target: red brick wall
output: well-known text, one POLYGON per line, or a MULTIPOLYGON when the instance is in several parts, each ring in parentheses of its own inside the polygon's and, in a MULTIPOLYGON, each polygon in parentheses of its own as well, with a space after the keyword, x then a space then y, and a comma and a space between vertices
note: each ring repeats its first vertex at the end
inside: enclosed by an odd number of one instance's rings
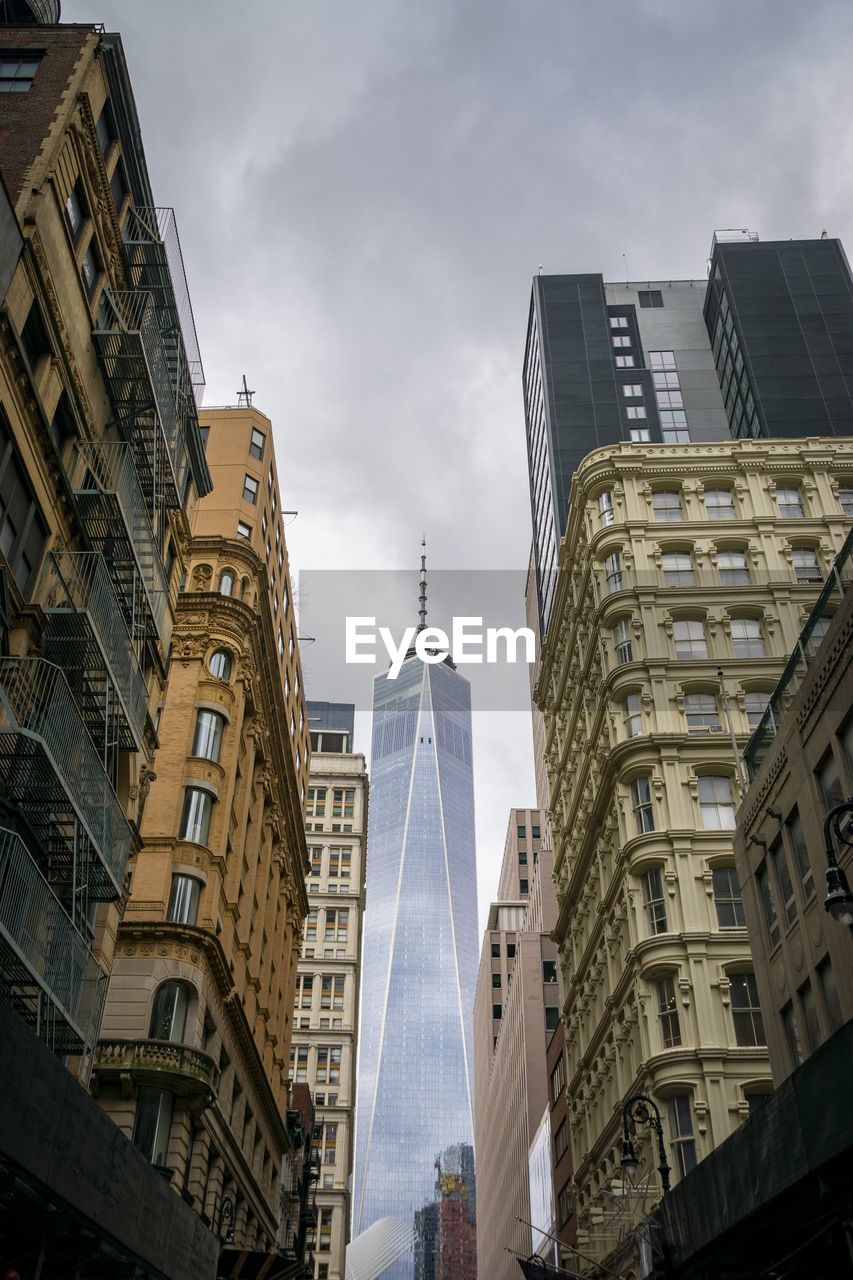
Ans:
POLYGON ((89 26, 62 26, 58 27, 0 28, 0 50, 44 50, 44 55, 30 89, 25 93, 0 93, 0 168, 13 204, 17 203, 31 168, 57 115, 62 97, 67 88, 75 67, 88 45, 94 47, 98 39, 89 26))

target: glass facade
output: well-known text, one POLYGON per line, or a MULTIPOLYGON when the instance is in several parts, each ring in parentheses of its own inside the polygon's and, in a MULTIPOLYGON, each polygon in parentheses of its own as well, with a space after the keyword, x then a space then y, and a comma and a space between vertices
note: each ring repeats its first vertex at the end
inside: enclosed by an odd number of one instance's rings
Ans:
MULTIPOLYGON (((357 1236, 379 1218, 392 1215, 415 1227, 416 1217, 435 1200, 435 1156, 453 1144, 472 1144, 472 1012, 477 969, 477 915, 470 684, 448 663, 428 665, 410 656, 395 680, 377 676, 374 687, 373 739, 364 939, 352 1235, 357 1236)), ((411 1253, 382 1274, 388 1280, 412 1280, 414 1262, 411 1253)))

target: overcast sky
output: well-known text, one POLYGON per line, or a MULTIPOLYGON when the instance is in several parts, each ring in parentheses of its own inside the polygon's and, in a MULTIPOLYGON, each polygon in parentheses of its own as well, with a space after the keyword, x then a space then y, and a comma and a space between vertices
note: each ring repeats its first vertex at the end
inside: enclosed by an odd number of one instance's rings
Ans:
MULTIPOLYGON (((417 567, 421 532, 427 531, 431 563, 440 568, 524 568, 530 531, 520 372, 531 277, 541 262, 546 272, 600 271, 613 280, 701 277, 714 227, 749 226, 765 239, 838 234, 848 244, 853 192, 853 6, 846 0, 365 0, 62 0, 64 21, 99 21, 122 34, 157 202, 176 209, 207 380, 206 404, 232 403, 244 371, 259 407, 272 418, 285 505, 300 512, 287 531, 293 570, 417 567)), ((523 713, 484 712, 474 722, 481 918, 495 888, 509 805, 534 803, 530 721, 523 713)), ((309 697, 328 696, 311 684, 311 651, 302 653, 309 697)))

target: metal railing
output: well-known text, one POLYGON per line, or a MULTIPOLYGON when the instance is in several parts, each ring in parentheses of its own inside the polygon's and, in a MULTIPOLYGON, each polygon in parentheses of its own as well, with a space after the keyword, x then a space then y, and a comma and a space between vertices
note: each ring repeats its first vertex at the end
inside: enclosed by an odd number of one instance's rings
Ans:
POLYGON ((14 984, 21 1002, 29 1007, 37 1032, 41 1033, 40 999, 26 1000, 30 977, 51 1002, 63 1026, 61 1031, 44 1028, 45 1037, 54 1041, 65 1052, 78 1052, 96 1040, 108 982, 87 942, 76 928, 17 833, 0 827, 0 939, 4 945, 4 984, 14 984))
POLYGON ((750 780, 756 775, 768 753, 771 745, 780 728, 786 713, 819 651, 821 642, 840 604, 853 585, 853 530, 851 530, 833 563, 831 570, 770 699, 767 709, 746 746, 744 756, 750 780))
MULTIPOLYGON (((103 556, 96 552, 52 552, 46 558, 38 597, 49 618, 45 639, 46 655, 67 672, 74 670, 79 680, 88 684, 92 666, 100 661, 116 695, 123 717, 133 736, 133 742, 122 745, 140 749, 147 710, 147 688, 103 556), (67 624, 83 616, 96 647, 83 643, 67 624)), ((111 709, 97 679, 92 681, 95 687, 93 697, 100 702, 100 714, 109 716, 111 709)))
POLYGON ((87 465, 87 475, 76 494, 89 537, 107 561, 132 634, 136 631, 138 607, 143 602, 146 607, 149 634, 153 631, 167 650, 171 635, 172 619, 165 573, 153 527, 151 514, 141 491, 132 455, 126 443, 85 443, 77 445, 87 465), (136 566, 143 589, 144 601, 140 602, 134 574, 128 571, 131 565, 136 566))
POLYGON ((119 421, 131 419, 128 433, 133 444, 140 476, 146 479, 159 500, 174 508, 181 503, 188 468, 188 457, 185 438, 179 427, 177 406, 153 295, 146 291, 122 291, 109 294, 110 306, 103 311, 112 318, 92 332, 103 364, 111 398, 119 421))
POLYGON ((31 744, 41 749, 71 808, 83 826, 118 896, 121 892, 133 835, 60 667, 39 658, 8 657, 0 659, 0 779, 6 794, 25 809, 29 798, 43 806, 50 789, 35 777, 27 750, 31 744))

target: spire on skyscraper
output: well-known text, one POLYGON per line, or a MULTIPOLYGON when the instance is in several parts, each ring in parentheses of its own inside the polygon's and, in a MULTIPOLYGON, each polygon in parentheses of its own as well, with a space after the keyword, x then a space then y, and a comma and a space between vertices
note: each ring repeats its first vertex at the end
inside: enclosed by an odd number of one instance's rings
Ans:
POLYGON ((427 596, 426 557, 426 548, 425 533, 422 535, 421 554, 420 590, 419 603, 419 621, 418 632, 426 630, 427 596))

